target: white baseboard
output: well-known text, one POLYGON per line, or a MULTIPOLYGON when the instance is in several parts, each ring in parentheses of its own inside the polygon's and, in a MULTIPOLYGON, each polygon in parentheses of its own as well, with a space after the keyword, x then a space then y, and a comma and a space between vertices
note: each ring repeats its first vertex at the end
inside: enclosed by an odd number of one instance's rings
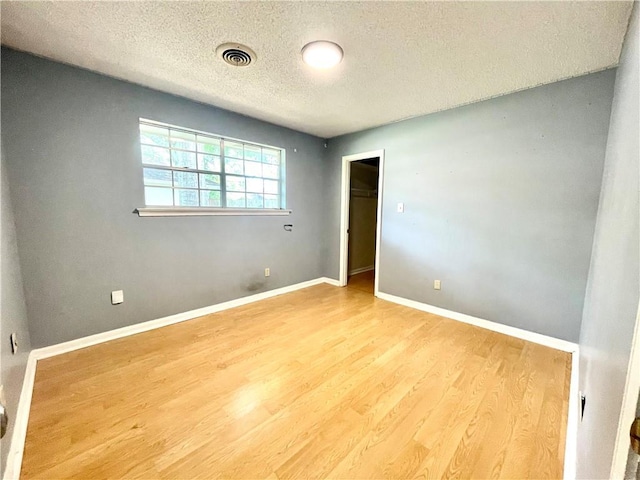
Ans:
POLYGON ((416 301, 407 299, 382 292, 378 292, 378 297, 385 300, 419 310, 445 317, 490 330, 543 345, 560 350, 568 352, 573 352, 578 350, 578 344, 553 337, 498 323, 457 312, 452 311, 416 301))
POLYGON ((565 447, 565 457, 563 479, 568 480, 575 480, 576 474, 578 426, 581 406, 579 395, 579 346, 575 343, 505 325, 453 311, 392 295, 380 291, 377 296, 382 299, 412 308, 452 319, 483 328, 571 353, 572 361, 566 438, 565 447))
POLYGON ((26 436, 32 395, 35 378, 37 360, 32 350, 28 358, 15 419, 3 478, 5 480, 19 480, 26 436))
POLYGON ((37 361, 43 359, 113 340, 174 324, 255 302, 323 283, 338 286, 338 281, 325 277, 315 279, 284 287, 185 312, 101 333, 54 345, 32 350, 29 356, 18 407, 5 470, 3 480, 19 480, 29 415, 36 370, 37 361))
POLYGON ((333 286, 340 287, 341 287, 339 280, 334 279, 327 277, 323 277, 319 280, 322 280, 323 283, 326 283, 333 286))
POLYGON ((240 298, 217 304, 169 316, 128 326, 50 346, 37 349, 33 351, 37 359, 42 359, 116 339, 140 333, 189 320, 251 303, 298 290, 323 283, 329 283, 323 277, 312 280, 240 298))
POLYGON ((349 276, 374 270, 374 265, 370 265, 370 266, 363 267, 351 270, 348 274, 349 276))
MULTIPOLYGON (((339 281, 326 277, 316 279, 202 308, 145 322, 34 350, 29 355, 4 474, 2 480, 15 480, 19 479, 26 436, 37 363, 38 360, 69 352, 112 340, 178 323, 206 315, 237 307, 323 283, 340 286, 339 281)), ((572 372, 565 458, 565 479, 575 479, 575 467, 579 410, 578 385, 578 346, 574 343, 485 320, 380 292, 377 297, 388 301, 456 320, 572 353, 572 372)))

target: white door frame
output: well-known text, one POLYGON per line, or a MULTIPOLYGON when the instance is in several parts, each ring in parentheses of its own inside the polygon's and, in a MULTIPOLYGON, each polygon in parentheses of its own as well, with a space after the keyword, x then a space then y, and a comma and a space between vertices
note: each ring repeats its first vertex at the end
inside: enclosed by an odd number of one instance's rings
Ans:
POLYGON ((620 478, 624 478, 630 446, 630 441, 629 432, 631 424, 636 415, 636 409, 640 392, 640 304, 639 304, 636 318, 626 379, 625 389, 623 393, 622 404, 613 456, 610 478, 615 479, 620 478))
POLYGON ((382 221, 382 199, 384 167, 384 149, 343 156, 342 159, 342 186, 340 236, 340 261, 339 286, 346 286, 348 279, 348 252, 349 240, 348 236, 349 220, 351 162, 379 157, 378 188, 376 228, 375 270, 374 285, 374 295, 378 297, 379 289, 379 273, 380 245, 382 221))

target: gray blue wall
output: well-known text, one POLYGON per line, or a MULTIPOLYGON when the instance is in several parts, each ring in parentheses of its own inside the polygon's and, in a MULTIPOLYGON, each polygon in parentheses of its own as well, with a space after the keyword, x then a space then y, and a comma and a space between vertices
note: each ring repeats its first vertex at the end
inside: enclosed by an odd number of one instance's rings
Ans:
POLYGON ((339 201, 341 156, 384 148, 385 152, 380 275, 380 291, 570 341, 578 341, 602 174, 615 73, 611 70, 548 85, 459 108, 329 140, 326 162, 330 173, 326 184, 329 245, 326 275, 337 279, 339 264, 339 201), (433 279, 442 280, 442 291, 433 290, 433 279), (405 213, 396 213, 396 203, 405 203, 405 213))
POLYGON ((639 179, 640 175, 639 67, 639 9, 636 3, 617 73, 603 179, 580 342, 580 386, 587 398, 585 413, 578 437, 578 477, 583 478, 609 478, 615 438, 617 431, 640 293, 639 179))
MULTIPOLYGON (((326 151, 321 139, 211 107, 7 49, 2 49, 2 257, 1 374, 12 419, 30 346, 27 313, 33 346, 44 346, 324 276, 338 277, 341 155, 385 149, 380 282, 380 291, 581 344, 581 387, 588 397, 586 416, 580 428, 578 474, 587 479, 608 477, 640 288, 638 97, 638 10, 636 6, 618 74, 612 70, 547 85, 479 103, 330 140, 326 151), (130 212, 144 204, 137 124, 139 116, 287 149, 287 207, 293 210, 291 217, 212 217, 140 218, 130 212), (11 356, 7 339, 13 330, 21 337, 21 355, 11 356), (108 294, 113 290, 124 289, 125 304, 112 307, 108 294), (442 291, 432 290, 433 279, 442 280, 442 291), (284 232, 283 223, 294 223, 293 233, 284 232), (405 213, 396 213, 396 203, 405 203, 405 213), (265 280, 262 269, 271 267, 271 277, 265 280)), ((5 466, 8 436, 2 442, 2 470, 5 466)))
POLYGON ((324 230, 322 225, 325 194, 322 187, 324 146, 320 139, 243 116, 4 48, 2 52, 2 131, 15 217, 32 345, 39 347, 117 328, 316 278, 323 275, 324 230), (131 212, 144 204, 138 133, 139 117, 286 148, 287 158, 287 207, 293 210, 291 217, 209 217, 141 218, 131 212), (110 304, 110 291, 124 289, 125 302, 117 307, 110 304), (293 233, 284 232, 283 224, 294 223, 293 233), (264 267, 271 267, 271 276, 265 280, 264 267))
POLYGON ((22 279, 20 268, 13 214, 5 166, 4 145, 2 145, 2 163, 0 167, 1 184, 0 189, 0 230, 1 234, 0 283, 0 382, 3 386, 9 419, 7 434, 0 442, 0 477, 4 472, 15 420, 18 402, 24 378, 25 369, 30 349, 30 343, 22 279), (9 337, 12 332, 17 333, 19 345, 18 354, 12 354, 9 337))

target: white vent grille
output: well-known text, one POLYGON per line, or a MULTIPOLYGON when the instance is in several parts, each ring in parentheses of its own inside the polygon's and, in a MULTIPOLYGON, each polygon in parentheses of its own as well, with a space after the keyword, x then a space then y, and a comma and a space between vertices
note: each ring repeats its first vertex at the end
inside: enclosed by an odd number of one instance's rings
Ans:
POLYGON ((219 46, 216 50, 217 55, 228 64, 233 66, 240 67, 247 66, 255 62, 256 56, 254 52, 248 47, 244 45, 235 43, 227 43, 219 46))

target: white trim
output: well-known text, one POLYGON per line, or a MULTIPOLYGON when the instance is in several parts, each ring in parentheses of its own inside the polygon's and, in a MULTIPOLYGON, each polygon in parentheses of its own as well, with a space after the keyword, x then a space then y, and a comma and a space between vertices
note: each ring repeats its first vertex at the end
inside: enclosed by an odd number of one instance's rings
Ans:
POLYGON ((356 275, 362 273, 368 272, 369 271, 374 270, 375 266, 374 265, 370 265, 370 266, 363 267, 351 270, 348 274, 349 276, 356 275))
POLYGON ((636 321, 633 335, 624 391, 623 393, 621 409, 619 420, 612 461, 610 478, 624 478, 626 471, 626 467, 630 448, 629 431, 632 422, 636 415, 636 410, 640 393, 640 303, 636 315, 636 321))
POLYGON ((350 162, 374 158, 379 158, 378 177, 378 188, 377 211, 376 234, 375 268, 374 287, 374 295, 378 295, 379 281, 380 245, 382 222, 383 180, 384 178, 384 149, 343 156, 342 161, 341 198, 340 223, 340 255, 339 282, 340 286, 346 286, 348 279, 348 244, 349 246, 348 234, 350 190, 350 162))
MULTIPOLYGON (((498 323, 453 311, 392 295, 379 291, 376 296, 381 299, 476 326, 559 350, 571 353, 572 359, 569 399, 565 451, 564 471, 563 478, 567 480, 575 480, 576 476, 578 421, 581 408, 579 394, 579 344, 498 323)), ((623 478, 619 475, 612 475, 611 478, 623 478)), ((632 407, 635 416, 635 402, 632 407)), ((628 433, 626 440, 628 444, 628 433)))
POLYGON ((341 186, 340 229, 339 233, 340 237, 339 266, 339 280, 340 286, 346 286, 347 282, 348 256, 348 232, 349 216, 348 216, 350 196, 350 165, 346 157, 342 157, 342 163, 341 186))
POLYGON ((380 150, 379 162, 378 185, 378 195, 376 225, 376 238, 375 261, 374 286, 374 295, 378 295, 379 291, 380 254, 381 250, 381 240, 382 218, 382 208, 384 184, 384 174, 385 154, 384 150, 380 150))
POLYGON ((25 373, 12 433, 3 479, 6 480, 19 480, 22 461, 26 436, 36 370, 37 359, 32 350, 28 357, 25 373))
POLYGON ((140 116, 138 122, 150 124, 161 127, 167 127, 175 130, 179 130, 184 132, 200 134, 200 135, 218 137, 227 140, 259 146, 274 149, 285 151, 285 148, 252 141, 251 140, 241 139, 213 132, 208 132, 189 127, 181 126, 149 119, 140 116))
POLYGON ((574 352, 578 350, 578 344, 553 337, 498 323, 438 307, 412 300, 407 299, 382 292, 378 292, 376 296, 384 300, 452 319, 504 334, 536 343, 567 352, 574 352))
POLYGON ((577 472, 577 445, 579 421, 581 408, 581 401, 579 391, 579 348, 572 352, 572 360, 570 386, 568 410, 567 427, 565 445, 564 472, 563 476, 564 480, 575 480, 577 472))
MULTIPOLYGON (((323 283, 338 287, 342 286, 340 281, 326 277, 315 279, 202 308, 149 321, 31 351, 28 359, 5 470, 3 480, 19 480, 36 370, 36 365, 38 360, 69 352, 112 340, 159 328, 214 313, 233 308, 323 283)), ((565 479, 575 479, 575 451, 577 436, 577 423, 579 404, 577 397, 578 381, 578 346, 573 343, 504 325, 381 292, 377 292, 377 297, 388 301, 474 325, 562 350, 572 352, 572 371, 565 460, 565 479)))
POLYGON ((46 347, 37 349, 32 352, 39 360, 116 339, 144 332, 226 310, 276 296, 323 283, 327 283, 323 277, 240 298, 217 304, 169 316, 132 325, 46 347))
POLYGON ((287 216, 291 214, 292 210, 276 209, 244 209, 222 208, 192 207, 141 207, 133 211, 141 217, 164 217, 187 216, 283 216, 287 216))
POLYGON ((325 277, 315 279, 214 305, 145 322, 42 348, 32 350, 29 355, 20 397, 3 480, 15 480, 19 479, 26 435, 37 362, 39 360, 66 353, 116 339, 144 332, 244 305, 323 283, 339 286, 338 281, 325 277))
POLYGON ((323 282, 333 286, 340 287, 342 286, 338 280, 327 277, 322 277, 321 279, 323 282))

